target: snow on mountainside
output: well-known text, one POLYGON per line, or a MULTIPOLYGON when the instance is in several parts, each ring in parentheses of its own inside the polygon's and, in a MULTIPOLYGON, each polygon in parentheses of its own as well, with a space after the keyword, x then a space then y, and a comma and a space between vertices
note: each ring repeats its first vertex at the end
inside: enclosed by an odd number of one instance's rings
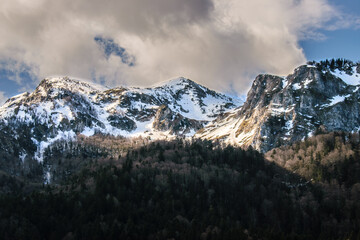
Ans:
POLYGON ((337 65, 332 62, 323 65, 316 63, 301 66, 295 69, 293 73, 285 77, 262 74, 255 79, 244 104, 239 100, 213 91, 190 80, 182 77, 158 84, 150 88, 120 87, 110 89, 102 86, 66 77, 60 77, 44 79, 32 93, 24 93, 9 99, 0 109, 0 145, 2 152, 12 156, 18 156, 21 160, 34 156, 41 162, 45 148, 60 139, 75 139, 79 134, 90 136, 99 133, 129 137, 141 136, 153 139, 165 139, 177 136, 186 136, 212 140, 218 139, 230 144, 246 147, 251 146, 264 152, 276 147, 294 142, 311 135, 319 129, 349 131, 358 131, 360 127, 360 65, 349 62, 341 62, 337 65))
POLYGON ((198 132, 195 137, 206 139, 220 139, 227 143, 245 147, 252 146, 258 150, 265 152, 273 148, 300 140, 311 135, 320 128, 324 128, 329 131, 358 131, 360 127, 360 90, 360 65, 351 63, 345 67, 330 69, 312 65, 301 66, 295 69, 294 73, 286 77, 282 77, 265 74, 259 75, 255 80, 247 96, 247 100, 241 109, 227 113, 222 117, 210 123, 198 132))
MULTIPOLYGON (((31 140, 27 142, 32 148, 36 148, 35 155, 38 160, 42 160, 44 150, 51 144, 60 139, 74 139, 79 133, 88 136, 98 133, 129 137, 142 136, 153 138, 170 138, 178 135, 185 136, 191 136, 199 129, 225 111, 239 106, 242 102, 206 88, 188 79, 182 78, 175 79, 150 88, 121 87, 109 89, 102 86, 66 77, 45 78, 32 93, 24 93, 9 99, 0 109, 0 129, 8 129, 17 138, 21 138, 17 130, 21 128, 31 140)), ((31 155, 19 146, 18 152, 19 156, 31 155)))

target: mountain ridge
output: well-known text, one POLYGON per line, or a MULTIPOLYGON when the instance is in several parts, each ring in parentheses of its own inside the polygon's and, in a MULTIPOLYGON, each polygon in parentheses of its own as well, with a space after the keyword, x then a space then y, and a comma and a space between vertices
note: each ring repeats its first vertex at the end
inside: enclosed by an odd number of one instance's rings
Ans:
POLYGON ((248 93, 246 101, 240 109, 223 119, 213 121, 197 133, 195 137, 212 140, 219 139, 227 143, 243 147, 251 146, 258 150, 265 152, 273 148, 299 141, 312 134, 321 127, 331 131, 341 130, 346 131, 357 131, 360 125, 359 112, 360 107, 358 101, 360 97, 360 81, 359 64, 350 63, 345 70, 339 67, 331 69, 321 68, 315 65, 303 65, 295 69, 293 73, 285 77, 263 74, 258 75, 248 93))
POLYGON ((42 153, 47 146, 60 139, 74 139, 79 133, 88 136, 98 133, 129 137, 140 136, 156 139, 173 138, 177 136, 191 136, 220 113, 238 106, 242 102, 238 100, 216 92, 185 78, 179 78, 165 82, 153 88, 124 87, 110 88, 66 77, 45 78, 32 93, 24 93, 9 99, 0 109, 0 124, 5 125, 11 125, 15 132, 18 127, 25 125, 29 134, 33 136, 30 140, 39 148, 35 154, 38 160, 42 161, 42 153))
POLYGON ((122 87, 110 88, 67 77, 45 78, 32 93, 24 93, 10 98, 0 109, 0 128, 10 127, 13 136, 19 136, 19 127, 25 128, 29 147, 38 149, 30 154, 19 145, 18 156, 29 156, 33 154, 41 161, 44 150, 54 142, 63 139, 74 139, 79 134, 91 136, 97 133, 128 137, 142 136, 151 139, 172 139, 178 136, 199 138, 209 140, 219 140, 225 143, 246 148, 250 146, 262 152, 303 139, 314 134, 319 128, 331 131, 358 131, 360 126, 359 107, 360 91, 360 65, 347 61, 335 61, 313 62, 297 67, 292 74, 285 77, 268 74, 261 74, 256 77, 248 93, 243 106, 240 100, 214 91, 183 77, 161 82, 148 88, 130 87, 122 87))

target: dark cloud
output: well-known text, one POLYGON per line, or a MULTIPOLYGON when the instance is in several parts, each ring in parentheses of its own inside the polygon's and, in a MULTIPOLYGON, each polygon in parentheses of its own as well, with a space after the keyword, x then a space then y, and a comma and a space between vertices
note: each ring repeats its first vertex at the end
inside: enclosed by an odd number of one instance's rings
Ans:
POLYGON ((85 78, 104 79, 108 85, 130 84, 147 86, 155 82, 179 76, 185 76, 217 90, 225 90, 234 89, 241 94, 246 92, 254 74, 263 71, 279 74, 287 74, 295 66, 306 61, 298 42, 302 39, 319 37, 317 30, 328 27, 327 23, 335 18, 344 21, 342 15, 325 0, 276 0, 272 1, 256 0, 132 0, 63 0, 59 1, 37 0, 28 1, 22 0, 1 0, 0 5, 0 59, 13 59, 33 68, 31 74, 39 79, 51 75, 67 75, 85 78), (94 36, 107 36, 100 39, 94 41, 94 36))

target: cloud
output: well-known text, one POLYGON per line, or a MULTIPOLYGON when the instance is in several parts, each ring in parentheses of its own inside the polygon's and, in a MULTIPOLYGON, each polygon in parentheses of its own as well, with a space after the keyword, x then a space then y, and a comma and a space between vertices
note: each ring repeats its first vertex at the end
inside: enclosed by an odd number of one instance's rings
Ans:
POLYGON ((0 59, 0 77, 6 77, 6 78, 15 82, 18 84, 24 84, 24 80, 25 81, 29 79, 33 80, 36 79, 36 72, 37 70, 35 66, 31 66, 27 65, 20 61, 16 61, 13 59, 8 58, 10 59, 0 59))
POLYGON ((184 76, 217 90, 225 91, 234 90, 241 94, 245 93, 254 75, 260 72, 270 72, 276 74, 287 74, 296 66, 306 61, 303 51, 298 44, 299 40, 322 37, 317 30, 329 27, 328 23, 339 19, 344 20, 341 14, 325 0, 276 0, 272 1, 254 0, 135 0, 109 0, 105 1, 95 0, 65 0, 59 1, 37 0, 30 1, 20 0, 2 0, 0 6, 0 59, 12 59, 17 62, 22 62, 27 66, 32 66, 32 74, 40 79, 50 75, 67 75, 98 80, 105 79, 107 85, 117 86, 123 84, 145 86, 174 77, 184 76), (93 39, 99 36, 103 39, 111 40, 114 46, 120 47, 127 56, 132 56, 137 64, 130 64, 117 54, 106 54, 106 49, 102 47, 93 39))
POLYGON ((5 97, 5 93, 1 91, 0 92, 0 107, 4 104, 7 99, 7 97, 5 97))
POLYGON ((7 95, 16 93, 28 91, 32 91, 36 85, 38 79, 37 74, 37 66, 28 66, 22 62, 16 61, 13 59, 4 58, 6 59, 0 59, 0 90, 7 90, 7 95))

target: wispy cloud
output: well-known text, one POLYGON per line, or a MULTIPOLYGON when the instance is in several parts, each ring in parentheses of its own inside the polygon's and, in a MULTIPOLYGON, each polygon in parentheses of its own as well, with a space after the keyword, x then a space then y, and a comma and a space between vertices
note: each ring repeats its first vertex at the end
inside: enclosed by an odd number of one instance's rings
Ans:
POLYGON ((7 99, 7 97, 6 97, 4 92, 0 91, 0 106, 2 106, 5 102, 7 99))
POLYGON ((8 89, 7 93, 11 92, 12 93, 17 92, 17 93, 21 92, 30 91, 35 87, 38 80, 38 69, 35 65, 31 66, 27 65, 23 62, 21 60, 17 61, 11 58, 6 58, 4 59, 0 59, 0 89, 5 91, 7 87, 10 87, 8 83, 4 83, 13 81, 11 88, 12 89, 8 89))
POLYGON ((13 59, 28 66, 35 66, 33 74, 41 78, 51 75, 70 75, 86 78, 105 79, 108 85, 128 84, 145 86, 157 81, 179 76, 186 76, 217 90, 227 90, 231 87, 242 93, 246 91, 253 75, 261 71, 265 71, 280 74, 286 74, 296 66, 306 61, 303 51, 297 42, 304 39, 325 37, 319 33, 319 29, 331 28, 330 24, 339 19, 344 20, 343 15, 325 0, 276 0, 272 1, 254 0, 137 0, 109 1, 91 0, 66 0, 58 1, 36 0, 31 1, 15 0, 1 0, 0 5, 0 59, 13 59), (93 41, 98 36, 107 36, 103 40, 109 41, 122 52, 121 56, 112 52, 104 55, 104 48, 99 46, 99 41, 93 41))

